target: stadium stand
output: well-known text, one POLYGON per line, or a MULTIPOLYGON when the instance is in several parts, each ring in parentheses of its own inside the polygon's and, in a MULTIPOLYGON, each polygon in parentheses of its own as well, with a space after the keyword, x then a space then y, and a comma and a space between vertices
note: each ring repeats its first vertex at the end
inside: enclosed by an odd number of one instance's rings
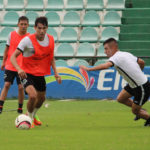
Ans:
POLYGON ((6 7, 4 8, 9 11, 9 10, 14 11, 20 11, 24 9, 24 0, 8 0, 7 3, 6 7))
POLYGON ((122 10, 126 7, 124 7, 125 3, 124 5, 125 1, 123 0, 108 0, 106 9, 109 10, 122 10))
POLYGON ((104 26, 120 26, 121 24, 121 18, 119 14, 115 11, 109 11, 109 13, 108 11, 104 17, 103 27, 104 26))
POLYGON ((80 42, 86 42, 93 43, 94 42, 95 44, 98 40, 98 34, 96 30, 93 28, 91 27, 87 27, 83 29, 81 33, 80 42))
POLYGON ((44 10, 44 7, 43 0, 28 0, 27 2, 27 6, 25 8, 26 11, 40 11, 44 10))
POLYGON ((110 26, 111 27, 106 27, 102 32, 100 41, 103 42, 109 38, 113 37, 114 38, 117 40, 119 39, 119 37, 118 39, 119 35, 116 29, 115 28, 110 26))
MULTIPOLYGON (((9 27, 5 27, 1 30, 0 35, 0 43, 8 41, 7 40, 8 36, 10 32, 14 30, 13 28, 9 27)), ((0 48, 0 50, 1 50, 1 49, 0 48)))
MULTIPOLYGON (((149 29, 150 21, 150 1, 144 0, 89 0, 12 0, 0 0, 0 11, 2 15, 0 17, 0 42, 6 42, 8 34, 17 27, 18 16, 25 15, 29 18, 30 27, 29 27, 27 32, 34 33, 34 21, 37 16, 41 16, 45 15, 48 19, 49 27, 47 32, 52 35, 53 35, 56 43, 56 59, 59 60, 57 64, 61 64, 62 60, 69 60, 74 57, 72 65, 79 59, 85 61, 84 59, 88 60, 86 61, 92 60, 92 63, 86 63, 95 65, 95 61, 98 64, 99 61, 105 60, 106 56, 104 53, 102 42, 108 38, 113 37, 118 40, 119 44, 120 51, 128 51, 139 57, 143 57, 146 62, 146 65, 150 65, 149 57, 150 55, 150 27, 149 29), (79 50, 82 48, 82 43, 84 46, 83 51, 79 50)), ((66 62, 65 65, 69 65, 66 62)))
POLYGON ((0 0, 0 12, 3 8, 3 0, 0 0))
POLYGON ((55 41, 56 43, 58 39, 57 33, 55 29, 51 27, 49 27, 47 31, 47 33, 53 36, 55 41))
POLYGON ((100 18, 96 11, 88 11, 84 16, 83 21, 81 25, 85 27, 85 26, 88 27, 86 26, 94 27, 92 26, 96 27, 100 26, 100 18))
POLYGON ((62 66, 63 67, 68 66, 67 62, 64 60, 56 60, 56 66, 62 66))
POLYGON ((129 7, 125 9, 122 14, 122 24, 124 24, 120 27, 120 31, 119 40, 120 38, 119 46, 122 51, 126 51, 130 52, 139 57, 141 57, 145 60, 146 64, 146 65, 150 65, 150 28, 149 30, 150 22, 150 1, 144 0, 133 0, 131 1, 127 0, 126 3, 126 7, 129 7))
POLYGON ((63 43, 59 45, 56 51, 55 57, 56 56, 73 56, 74 54, 74 49, 73 48, 70 44, 66 43, 63 43))
POLYGON ((6 45, 6 43, 0 43, 0 55, 2 58, 6 45))
POLYGON ((68 28, 64 28, 64 29, 61 33, 60 37, 59 42, 64 42, 75 43, 77 40, 77 33, 73 28, 69 27, 68 28))
POLYGON ((19 16, 17 12, 13 11, 8 11, 10 12, 6 12, 6 14, 5 14, 3 19, 2 26, 14 26, 12 27, 17 26, 17 24, 19 16))
POLYGON ((83 43, 79 45, 77 53, 77 56, 85 56, 86 53, 86 56, 94 56, 95 54, 95 53, 94 49, 92 45, 88 43, 83 43))
POLYGON ((48 0, 47 6, 46 6, 45 10, 48 11, 62 11, 64 7, 64 4, 63 0, 48 0))
POLYGON ((78 61, 77 59, 73 66, 79 66, 80 65, 89 66, 88 62, 87 61, 82 59, 78 59, 78 61))
POLYGON ((29 20, 29 26, 34 26, 35 19, 39 16, 38 15, 36 12, 32 11, 28 11, 26 14, 26 18, 27 16, 29 20))
POLYGON ((78 13, 74 11, 70 11, 66 13, 63 20, 62 26, 67 27, 73 27, 71 26, 76 27, 80 25, 80 17, 78 13))
POLYGON ((78 11, 83 9, 83 0, 68 0, 67 3, 66 10, 78 10, 78 11))
POLYGON ((87 3, 86 10, 90 10, 101 11, 103 10, 104 6, 103 0, 88 0, 87 3))
POLYGON ((48 22, 49 26, 54 27, 55 25, 55 27, 60 25, 60 16, 56 13, 58 12, 52 11, 51 12, 47 12, 45 16, 48 18, 48 22))

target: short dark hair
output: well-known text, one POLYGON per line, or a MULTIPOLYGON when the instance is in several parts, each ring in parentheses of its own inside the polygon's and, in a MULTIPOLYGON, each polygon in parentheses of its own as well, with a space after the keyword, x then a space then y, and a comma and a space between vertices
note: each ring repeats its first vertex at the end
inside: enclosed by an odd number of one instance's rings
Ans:
POLYGON ((44 16, 40 16, 42 17, 37 17, 35 21, 35 26, 36 28, 38 23, 44 24, 43 25, 48 27, 48 21, 46 17, 44 16))
POLYGON ((117 41, 113 38, 111 38, 107 39, 107 40, 103 42, 103 46, 108 43, 115 42, 117 45, 117 41))
POLYGON ((26 20, 29 24, 29 19, 25 16, 21 16, 20 18, 19 16, 18 23, 22 20, 26 20))

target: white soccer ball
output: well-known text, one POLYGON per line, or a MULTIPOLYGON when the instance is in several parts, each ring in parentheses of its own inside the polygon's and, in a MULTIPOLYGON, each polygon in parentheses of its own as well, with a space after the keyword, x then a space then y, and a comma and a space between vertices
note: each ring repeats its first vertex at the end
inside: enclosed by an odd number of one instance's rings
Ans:
POLYGON ((15 122, 16 127, 20 129, 30 129, 32 122, 31 118, 28 116, 24 114, 19 115, 16 119, 15 122))

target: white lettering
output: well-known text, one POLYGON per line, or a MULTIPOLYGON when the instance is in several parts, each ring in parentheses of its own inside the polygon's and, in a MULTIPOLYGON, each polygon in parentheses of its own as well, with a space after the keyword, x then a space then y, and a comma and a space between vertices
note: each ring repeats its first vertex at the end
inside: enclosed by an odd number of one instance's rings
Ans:
POLYGON ((98 82, 97 89, 102 90, 112 90, 112 87, 104 87, 104 82, 108 81, 107 82, 113 81, 112 80, 112 78, 105 78, 106 73, 112 73, 115 71, 113 70, 109 69, 107 70, 103 70, 100 72, 98 82))

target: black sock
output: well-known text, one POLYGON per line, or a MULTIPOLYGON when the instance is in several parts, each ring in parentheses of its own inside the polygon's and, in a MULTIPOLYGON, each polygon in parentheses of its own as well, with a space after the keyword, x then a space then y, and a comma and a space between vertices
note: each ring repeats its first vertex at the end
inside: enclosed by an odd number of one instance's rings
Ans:
POLYGON ((18 108, 22 108, 23 106, 24 105, 19 103, 18 106, 18 108))
POLYGON ((3 106, 4 102, 5 101, 0 100, 0 106, 3 106))

